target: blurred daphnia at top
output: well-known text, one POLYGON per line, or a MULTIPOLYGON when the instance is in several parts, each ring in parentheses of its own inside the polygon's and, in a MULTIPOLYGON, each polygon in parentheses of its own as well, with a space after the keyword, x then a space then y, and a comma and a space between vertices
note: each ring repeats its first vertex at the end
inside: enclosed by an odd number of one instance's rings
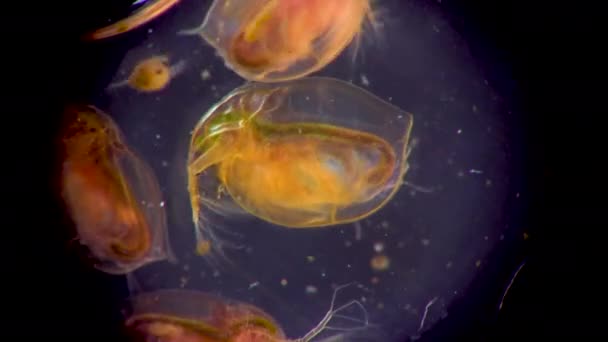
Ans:
MULTIPOLYGON (((226 66, 247 80, 261 82, 280 82, 300 78, 320 70, 336 59, 350 45, 353 49, 353 55, 357 53, 367 26, 376 29, 377 24, 371 0, 214 0, 201 25, 197 27, 179 30, 176 35, 185 36, 200 36, 215 49, 218 55, 223 59, 226 66)), ((136 1, 133 5, 136 9, 127 17, 86 34, 85 40, 98 40, 113 37, 137 29, 179 4, 179 0, 151 0, 146 2, 136 1)))
POLYGON ((308 75, 321 69, 334 60, 351 42, 358 46, 364 23, 375 21, 369 0, 215 0, 200 27, 179 31, 180 35, 198 35, 215 48, 228 67, 247 80, 261 82, 275 82, 291 80, 308 75))

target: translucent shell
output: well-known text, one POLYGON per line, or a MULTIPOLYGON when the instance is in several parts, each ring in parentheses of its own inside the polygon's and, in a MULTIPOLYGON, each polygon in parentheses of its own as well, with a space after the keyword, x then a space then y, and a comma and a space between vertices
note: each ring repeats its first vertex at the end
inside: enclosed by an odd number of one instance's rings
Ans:
POLYGON ((181 289, 161 290, 137 295, 130 300, 126 314, 125 326, 135 341, 180 342, 310 342, 326 330, 336 330, 341 332, 318 342, 344 341, 346 335, 366 330, 371 326, 364 306, 358 300, 351 300, 344 304, 337 306, 336 299, 338 291, 350 285, 346 284, 334 289, 329 309, 318 323, 302 337, 294 339, 288 339, 279 325, 269 314, 254 306, 202 292, 181 289), (334 317, 344 319, 347 324, 329 326, 334 317), (350 316, 355 312, 359 312, 358 316, 350 316))
POLYGON ((130 312, 126 320, 125 325, 137 341, 187 341, 208 342, 285 341, 286 337, 277 323, 265 312, 253 306, 243 303, 226 299, 206 293, 184 290, 161 290, 155 292, 140 294, 132 299, 129 306, 130 312), (265 339, 251 339, 243 340, 242 336, 246 333, 250 335, 256 333, 265 339))
POLYGON ((153 20, 177 4, 181 0, 151 0, 128 17, 119 21, 86 34, 83 38, 86 40, 99 40, 115 36, 135 29, 153 20))
POLYGON ((119 129, 109 116, 92 106, 72 106, 66 112, 66 121, 61 139, 64 155, 61 178, 62 195, 76 228, 77 240, 88 248, 95 267, 107 273, 118 274, 127 273, 145 264, 170 257, 171 253, 168 245, 166 220, 159 185, 153 172, 146 163, 126 145, 119 129))
POLYGON ((179 32, 184 35, 199 34, 218 51, 228 66, 245 79, 261 82, 273 82, 290 80, 310 74, 324 67, 336 58, 353 40, 361 32, 364 21, 371 11, 369 0, 215 0, 200 27, 179 32))
POLYGON ((189 188, 194 221, 200 229, 201 210, 209 209, 222 215, 249 214, 278 225, 296 228, 320 227, 356 221, 374 213, 390 200, 398 189, 408 166, 407 159, 408 142, 413 120, 411 116, 368 92, 349 83, 329 78, 312 77, 280 84, 249 84, 232 92, 202 117, 192 132, 188 163, 189 188))

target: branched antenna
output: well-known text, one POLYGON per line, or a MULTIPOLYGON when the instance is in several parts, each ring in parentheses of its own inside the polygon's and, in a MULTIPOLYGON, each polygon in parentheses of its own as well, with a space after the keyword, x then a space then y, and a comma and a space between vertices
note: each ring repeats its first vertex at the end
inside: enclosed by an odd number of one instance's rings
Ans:
POLYGON ((342 331, 346 331, 351 332, 355 330, 365 329, 370 325, 367 312, 363 305, 357 300, 352 300, 343 305, 335 308, 335 302, 339 291, 356 283, 352 282, 337 287, 334 291, 329 309, 325 315, 315 327, 303 337, 295 340, 292 342, 308 342, 325 330, 342 331), (329 326, 329 322, 336 317, 358 323, 362 323, 362 326, 357 328, 342 328, 329 326), (352 306, 353 305, 358 306, 362 311, 364 316, 363 320, 339 314, 341 312, 352 306))

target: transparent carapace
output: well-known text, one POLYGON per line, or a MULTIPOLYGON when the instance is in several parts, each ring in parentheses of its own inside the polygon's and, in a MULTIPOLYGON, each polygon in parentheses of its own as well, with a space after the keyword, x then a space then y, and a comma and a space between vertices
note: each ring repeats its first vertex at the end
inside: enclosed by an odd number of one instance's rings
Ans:
POLYGON ((206 236, 213 241, 213 222, 205 223, 206 212, 227 216, 251 215, 280 226, 294 228, 307 228, 328 226, 357 221, 377 211, 391 199, 401 184, 408 167, 407 161, 408 141, 413 121, 412 116, 364 90, 349 83, 330 78, 312 77, 279 84, 248 84, 232 92, 204 115, 192 132, 188 163, 189 192, 199 241, 206 236))
POLYGON ((363 24, 367 18, 371 18, 371 6, 369 0, 240 0, 215 0, 200 27, 178 32, 183 35, 200 35, 215 48, 227 66, 246 79, 261 82, 273 82, 290 80, 305 76, 321 69, 331 62, 361 33, 363 24))
POLYGON ((260 331, 277 341, 285 341, 285 335, 273 318, 263 311, 251 305, 226 299, 210 294, 196 291, 184 290, 161 290, 153 292, 140 294, 131 299, 129 305, 130 310, 125 324, 127 328, 138 341, 148 341, 152 338, 157 341, 203 341, 207 342, 240 341, 237 337, 247 331, 260 331))
POLYGON ((263 310, 252 305, 202 292, 182 289, 162 290, 140 294, 132 298, 129 303, 125 325, 128 331, 135 341, 186 342, 309 342, 325 331, 333 331, 333 336, 322 340, 327 342, 341 340, 335 338, 370 328, 367 312, 359 301, 352 300, 342 305, 336 306, 336 294, 349 284, 335 288, 332 298, 330 308, 316 326, 301 338, 289 339, 275 320, 263 310), (331 326, 329 322, 338 317, 350 322, 349 326, 331 326), (358 309, 362 318, 352 317, 344 313, 352 309, 358 309))
MULTIPOLYGON (((85 40, 98 40, 113 37, 136 29, 153 20, 170 9, 181 0, 151 0, 144 4, 128 17, 111 24, 88 33, 84 37, 85 40)), ((142 1, 135 1, 134 5, 141 2, 142 1)))
POLYGON ((167 226, 161 193, 155 174, 142 158, 137 155, 126 143, 118 127, 110 117, 95 107, 76 105, 68 108, 65 113, 65 122, 61 137, 61 143, 63 159, 61 177, 62 194, 68 211, 75 225, 77 242, 87 247, 95 267, 107 273, 118 274, 127 273, 147 263, 172 257, 167 237, 167 226))

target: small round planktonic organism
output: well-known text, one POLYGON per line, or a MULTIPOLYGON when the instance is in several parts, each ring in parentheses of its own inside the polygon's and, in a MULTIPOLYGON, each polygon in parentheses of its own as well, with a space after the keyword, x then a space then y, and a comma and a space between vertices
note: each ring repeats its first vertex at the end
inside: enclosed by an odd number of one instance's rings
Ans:
POLYGON ((140 61, 135 66, 127 79, 109 85, 107 89, 113 89, 125 86, 129 86, 131 88, 144 93, 155 92, 165 89, 169 84, 172 79, 184 71, 186 65, 186 61, 180 61, 172 65, 169 64, 169 58, 166 56, 155 56, 140 61))

